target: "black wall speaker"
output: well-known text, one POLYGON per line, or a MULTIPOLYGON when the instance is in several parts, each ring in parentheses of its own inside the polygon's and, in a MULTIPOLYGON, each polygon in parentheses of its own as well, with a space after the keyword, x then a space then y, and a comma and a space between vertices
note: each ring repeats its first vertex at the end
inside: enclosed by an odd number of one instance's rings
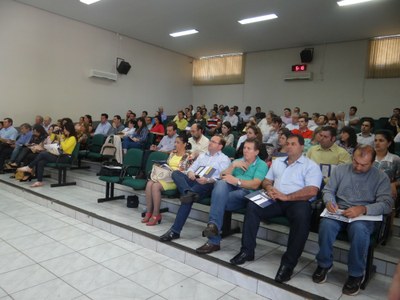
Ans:
POLYGON ((127 74, 131 68, 131 66, 128 62, 124 61, 121 61, 117 67, 117 69, 118 73, 123 74, 127 74))
POLYGON ((307 48, 303 50, 300 53, 301 62, 304 63, 308 63, 312 62, 313 58, 313 53, 314 49, 312 48, 307 48))

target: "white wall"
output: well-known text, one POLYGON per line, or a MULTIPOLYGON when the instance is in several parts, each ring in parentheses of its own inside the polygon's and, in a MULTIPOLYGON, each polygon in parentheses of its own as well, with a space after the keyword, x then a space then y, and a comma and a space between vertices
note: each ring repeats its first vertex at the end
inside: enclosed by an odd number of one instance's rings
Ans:
POLYGON ((124 115, 128 108, 137 112, 148 110, 152 115, 159 105, 163 105, 167 113, 172 114, 192 101, 191 64, 188 57, 168 51, 104 30, 9 0, 0 0, 0 71, 1 111, 0 118, 11 116, 17 124, 33 121, 35 114, 49 115, 56 119, 67 115, 76 121, 81 115, 89 113, 97 120, 102 112, 124 115), (117 82, 88 78, 88 72, 92 68, 115 73, 115 57, 122 57, 133 66, 127 75, 120 75, 117 82))
POLYGON ((300 63, 299 53, 303 48, 297 48, 260 52, 247 55, 245 81, 244 85, 208 86, 197 86, 193 88, 193 99, 194 105, 205 104, 210 108, 213 103, 238 105, 242 111, 246 105, 261 106, 264 111, 273 110, 277 113, 281 114, 284 107, 290 107, 299 106, 303 111, 314 112, 322 112, 342 110, 348 112, 349 106, 354 105, 358 107, 359 115, 377 117, 390 115, 392 108, 399 106, 400 92, 400 78, 392 79, 365 79, 368 45, 368 41, 358 41, 314 46, 314 61, 308 65, 308 70, 313 72, 314 77, 312 81, 305 81, 287 82, 282 79, 284 74, 290 72, 292 65, 300 63))

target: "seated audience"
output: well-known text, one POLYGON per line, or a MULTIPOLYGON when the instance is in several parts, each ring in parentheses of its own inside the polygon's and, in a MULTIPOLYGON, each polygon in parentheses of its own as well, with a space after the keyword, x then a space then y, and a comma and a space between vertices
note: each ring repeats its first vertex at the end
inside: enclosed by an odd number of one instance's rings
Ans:
POLYGON ((246 106, 245 111, 239 114, 241 115, 239 116, 243 123, 245 123, 249 122, 250 118, 251 117, 253 116, 251 112, 251 106, 246 106))
POLYGON ((360 144, 364 144, 369 145, 373 147, 374 145, 374 140, 375 138, 373 133, 371 132, 374 127, 374 121, 373 119, 368 117, 369 118, 363 118, 363 120, 361 126, 361 132, 357 134, 357 143, 360 144))
POLYGON ((88 115, 88 114, 84 116, 84 124, 88 126, 89 128, 89 132, 92 134, 94 132, 93 123, 91 115, 88 115))
POLYGON ((210 114, 210 119, 209 117, 206 123, 207 133, 211 136, 212 136, 218 132, 220 130, 221 126, 221 120, 217 115, 216 111, 212 110, 210 114))
MULTIPOLYGON (((386 174, 373 167, 375 159, 375 150, 369 145, 359 145, 355 150, 352 164, 341 165, 334 169, 328 183, 323 190, 323 200, 329 213, 337 213, 340 208, 342 215, 348 218, 353 218, 364 215, 374 215, 389 214, 392 209, 393 201, 391 195, 390 183, 386 174)), ((327 279, 327 275, 333 266, 333 244, 340 231, 347 231, 350 247, 348 258, 348 277, 342 289, 343 294, 350 295, 357 295, 364 278, 368 249, 370 242, 370 235, 374 232, 375 222, 361 220, 349 223, 329 218, 322 218, 319 228, 319 251, 316 257, 318 266, 312 276, 313 281, 317 283, 324 283, 327 279)))
POLYGON ((282 121, 285 125, 287 125, 291 123, 292 123, 292 119, 291 110, 290 108, 285 108, 283 112, 284 114, 280 117, 282 121))
POLYGON ((5 118, 3 121, 3 127, 0 131, 0 173, 3 173, 3 167, 6 159, 10 157, 13 150, 18 135, 18 131, 13 127, 13 120, 10 118, 5 118))
POLYGON ((313 131, 308 128, 308 118, 307 120, 304 116, 300 116, 298 119, 298 129, 295 129, 291 130, 293 134, 299 134, 303 136, 303 138, 308 139, 312 139, 313 131))
POLYGON ((281 128, 278 133, 279 135, 277 148, 274 148, 271 154, 268 158, 269 161, 272 161, 279 157, 287 157, 288 139, 289 137, 292 133, 286 128, 281 128))
POLYGON ((125 126, 122 124, 122 120, 120 115, 114 115, 112 124, 112 128, 109 131, 109 135, 116 135, 124 130, 125 126))
POLYGON ((156 116, 155 118, 154 116, 155 123, 149 131, 155 135, 155 143, 159 143, 164 136, 165 134, 165 129, 160 116, 156 116))
POLYGON ((211 203, 208 226, 203 230, 203 236, 207 237, 208 241, 202 246, 196 249, 197 254, 205 254, 220 250, 221 235, 220 234, 225 210, 232 211, 244 208, 247 204, 247 199, 244 197, 249 193, 258 189, 268 170, 266 163, 258 157, 260 146, 260 142, 256 139, 249 139, 244 142, 243 157, 232 162, 230 166, 221 173, 221 180, 216 181, 211 197, 211 203))
POLYGON ((262 135, 260 129, 255 125, 251 125, 247 130, 246 135, 244 135, 240 138, 238 142, 238 146, 236 151, 235 158, 239 158, 243 157, 245 141, 249 139, 256 139, 259 141, 260 145, 258 151, 259 149, 259 153, 258 155, 260 159, 264 161, 268 158, 268 154, 265 146, 262 142, 262 135))
MULTIPOLYGON (((155 182, 150 179, 147 183, 145 192, 146 194, 146 205, 147 211, 144 218, 140 221, 148 226, 153 226, 157 224, 161 223, 162 217, 160 213, 161 197, 161 192, 163 191, 176 189, 176 184, 172 181, 168 181, 162 180, 155 182)), ((187 171, 189 155, 186 151, 186 149, 188 142, 186 135, 181 135, 176 138, 175 142, 175 146, 176 150, 171 153, 168 159, 167 164, 172 170, 187 171)))
POLYGON ((192 159, 196 159, 199 154, 204 153, 208 151, 208 145, 209 141, 203 134, 204 128, 199 124, 197 123, 192 125, 190 130, 191 136, 191 138, 189 138, 189 142, 191 145, 191 157, 192 159))
POLYGON ((226 155, 221 152, 225 144, 224 139, 219 134, 212 137, 208 146, 208 152, 200 154, 188 170, 186 174, 179 171, 175 171, 172 173, 172 177, 181 195, 180 199, 182 203, 178 211, 173 225, 165 234, 160 237, 160 241, 165 242, 179 238, 183 227, 190 213, 193 202, 208 196, 211 192, 215 183, 223 170, 227 169, 230 164, 230 160, 226 155), (211 167, 215 169, 214 173, 210 177, 198 176, 195 172, 201 167, 211 167))
POLYGON ((37 182, 30 186, 32 187, 38 187, 43 186, 43 178, 44 168, 46 164, 50 162, 69 163, 71 159, 71 155, 75 147, 77 142, 76 138, 76 134, 74 126, 72 122, 66 122, 63 128, 63 132, 59 134, 60 148, 61 154, 57 156, 46 151, 42 152, 27 166, 18 169, 19 171, 32 173, 34 167, 37 178, 37 182))
MULTIPOLYGON (((32 130, 32 134, 31 138, 28 143, 24 144, 19 151, 15 157, 16 158, 11 158, 7 166, 12 169, 13 168, 17 168, 23 165, 27 165, 41 152, 45 151, 44 144, 48 136, 48 134, 41 125, 34 125, 32 130)), ((48 131, 52 131, 52 127, 50 126, 48 131)))
POLYGON ((180 131, 184 131, 186 129, 188 122, 184 117, 184 115, 183 111, 178 111, 178 113, 176 119, 174 119, 174 121, 177 125, 177 127, 180 131))
POLYGON ((133 134, 128 136, 124 137, 122 143, 122 147, 125 154, 127 149, 134 148, 143 149, 145 145, 148 135, 149 132, 145 123, 145 119, 141 116, 137 121, 138 128, 137 128, 133 134))
POLYGON ((260 129, 262 133, 263 137, 263 141, 265 141, 269 135, 269 134, 273 127, 272 126, 272 121, 273 115, 270 113, 268 113, 258 124, 258 126, 260 129))
POLYGON ((263 141, 268 144, 270 144, 275 148, 277 147, 278 139, 279 138, 278 133, 282 126, 282 121, 280 117, 276 117, 276 116, 272 118, 272 128, 270 131, 268 135, 263 137, 263 141))
POLYGON ((386 124, 385 123, 384 129, 390 130, 393 134, 393 136, 396 136, 400 131, 400 116, 398 115, 392 115, 391 117, 386 124))
POLYGON ((231 132, 231 126, 230 122, 226 121, 227 122, 223 122, 221 129, 223 139, 225 140, 225 146, 229 146, 233 147, 234 141, 234 137, 232 133, 231 132))
POLYGON ((264 119, 266 114, 264 113, 266 112, 262 112, 261 107, 257 106, 256 108, 256 112, 255 117, 258 122, 259 122, 263 119, 264 119))
POLYGON ((349 113, 348 117, 345 118, 345 125, 349 126, 354 127, 358 125, 360 121, 360 118, 356 115, 358 108, 354 106, 351 106, 349 109, 349 113))
POLYGON ((99 134, 106 136, 110 135, 111 129, 112 131, 112 126, 108 121, 108 114, 104 113, 102 113, 101 116, 101 120, 96 129, 94 133, 94 135, 99 134))
MULTIPOLYGON (((10 163, 13 163, 20 152, 23 148, 25 146, 29 144, 32 137, 32 129, 31 125, 27 123, 23 123, 20 127, 20 133, 14 145, 12 146, 13 148, 10 158, 10 163)), ((4 161, 2 157, 2 154, 0 154, 0 164, 4 161)), ((44 131, 43 125, 39 124, 34 125, 37 126, 42 127, 43 131, 44 131)), ((1 165, 0 168, 2 167, 1 165)))
POLYGON ((344 149, 352 156, 355 149, 358 143, 357 142, 357 136, 355 131, 353 127, 348 126, 344 126, 341 130, 339 135, 339 139, 336 142, 336 144, 344 149))
POLYGON ((340 147, 335 143, 336 139, 336 130, 330 126, 321 127, 323 128, 319 134, 320 138, 319 145, 312 146, 307 153, 307 157, 309 158, 318 164, 337 165, 351 162, 351 157, 349 153, 344 149, 340 147))
POLYGON ((299 118, 300 117, 297 113, 293 113, 291 118, 292 120, 292 122, 288 124, 286 124, 285 128, 289 129, 291 131, 299 129, 299 122, 298 124, 299 118))
POLYGON ((43 124, 42 124, 46 132, 48 131, 50 126, 51 126, 52 122, 52 118, 50 116, 46 116, 45 118, 44 116, 43 124))
POLYGON ((123 129, 120 134, 121 134, 122 137, 128 136, 133 134, 136 130, 135 125, 136 123, 137 122, 131 119, 129 120, 128 121, 128 126, 123 129))
POLYGON ((227 121, 231 123, 231 125, 235 130, 238 125, 239 121, 239 120, 238 116, 235 114, 235 110, 234 107, 230 107, 228 115, 223 119, 223 122, 225 122, 227 121))
POLYGON ((168 153, 174 150, 175 146, 175 141, 177 136, 177 130, 176 123, 172 122, 167 124, 167 134, 163 136, 161 140, 158 145, 151 145, 150 150, 153 151, 157 151, 168 152, 168 153))
POLYGON ((391 184, 391 193, 395 203, 397 204, 398 192, 400 185, 400 157, 394 153, 394 148, 393 137, 391 132, 386 130, 381 130, 376 132, 375 137, 375 147, 376 155, 375 159, 374 166, 380 170, 384 171, 388 176, 390 180, 391 184))
POLYGON ((288 157, 277 158, 273 161, 272 165, 263 182, 262 187, 275 202, 268 206, 263 208, 252 202, 248 203, 243 226, 242 241, 242 246, 239 254, 232 258, 230 262, 235 265, 240 265, 248 261, 254 260, 254 255, 256 244, 256 238, 259 226, 261 220, 277 217, 285 217, 289 220, 290 228, 287 249, 283 255, 275 279, 279 283, 289 281, 301 255, 308 237, 311 221, 311 201, 315 199, 322 181, 322 175, 318 165, 314 162, 302 155, 304 143, 304 138, 300 135, 293 135, 288 138, 288 157))
POLYGON ((313 113, 311 119, 310 121, 309 119, 308 125, 309 129, 313 131, 315 131, 316 128, 320 126, 317 124, 320 114, 318 113, 313 113))

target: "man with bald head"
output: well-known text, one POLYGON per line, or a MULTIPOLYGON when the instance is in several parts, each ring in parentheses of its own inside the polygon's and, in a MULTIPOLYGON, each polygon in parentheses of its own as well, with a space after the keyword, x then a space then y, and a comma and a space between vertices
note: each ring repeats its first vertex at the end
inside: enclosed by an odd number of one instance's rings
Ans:
MULTIPOLYGON (((329 181, 323 190, 323 200, 329 212, 340 214, 348 218, 353 218, 364 215, 374 216, 375 215, 388 214, 392 211, 393 201, 391 194, 390 181, 386 174, 373 167, 376 154, 374 148, 369 145, 359 145, 354 152, 352 163, 338 166, 333 170, 329 181)), ((374 232, 375 222, 359 220, 349 223, 329 218, 322 218, 319 230, 319 252, 316 257, 318 266, 312 277, 313 281, 317 283, 324 283, 327 279, 327 275, 333 265, 333 244, 340 231, 347 231, 350 244, 350 248, 348 256, 348 278, 341 292, 348 295, 357 295, 364 279, 368 248, 370 243, 370 235, 374 232)))

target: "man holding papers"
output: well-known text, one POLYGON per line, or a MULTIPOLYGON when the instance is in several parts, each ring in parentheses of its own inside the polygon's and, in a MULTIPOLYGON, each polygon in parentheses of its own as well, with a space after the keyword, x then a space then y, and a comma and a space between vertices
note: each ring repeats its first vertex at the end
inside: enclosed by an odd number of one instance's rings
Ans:
POLYGON ((258 157, 259 152, 261 145, 258 139, 248 139, 244 142, 243 153, 243 157, 232 162, 230 166, 221 173, 221 180, 217 181, 211 195, 211 203, 208 226, 203 231, 203 236, 207 237, 208 241, 202 246, 196 249, 197 254, 205 254, 220 250, 220 245, 221 237, 220 232, 222 227, 225 210, 232 211, 246 207, 248 201, 244 196, 255 190, 259 189, 260 185, 268 170, 266 163, 258 157))
MULTIPOLYGON (((323 190, 323 200, 329 213, 337 213, 342 210, 342 215, 348 218, 355 218, 364 215, 373 216, 391 213, 393 204, 389 179, 386 174, 373 167, 375 159, 375 150, 370 145, 359 145, 354 151, 352 164, 341 165, 334 169, 329 181, 323 190)), ((312 277, 313 281, 317 283, 324 283, 333 265, 333 245, 339 231, 346 230, 350 241, 350 248, 348 258, 348 278, 342 290, 345 295, 357 295, 364 278, 367 256, 371 234, 374 230, 375 222, 363 220, 356 221, 349 223, 329 218, 322 218, 319 229, 319 245, 320 249, 317 258, 318 266, 312 277)))
POLYGON ((309 233, 311 218, 311 205, 310 200, 314 199, 317 194, 322 181, 322 175, 319 167, 316 163, 302 155, 304 144, 304 138, 300 135, 294 134, 288 137, 287 144, 287 149, 288 157, 284 157, 276 158, 273 162, 271 168, 265 177, 262 186, 270 197, 276 201, 264 208, 253 202, 248 203, 243 226, 242 241, 242 246, 240 252, 229 261, 233 264, 238 265, 244 264, 245 262, 254 260, 254 255, 256 244, 256 238, 259 226, 261 220, 275 217, 286 216, 290 224, 290 229, 287 248, 281 259, 281 263, 274 280, 280 283, 290 280, 291 276, 305 245, 309 233))
POLYGON ((190 213, 193 202, 208 195, 211 191, 213 189, 214 183, 220 176, 220 172, 228 167, 230 163, 230 159, 224 154, 221 151, 225 145, 225 141, 222 136, 217 135, 212 137, 208 145, 208 152, 204 153, 201 153, 188 170, 187 175, 179 171, 175 171, 172 173, 172 177, 181 195, 180 199, 182 203, 179 209, 174 223, 170 230, 160 237, 160 241, 167 242, 180 237, 180 233, 190 213))

